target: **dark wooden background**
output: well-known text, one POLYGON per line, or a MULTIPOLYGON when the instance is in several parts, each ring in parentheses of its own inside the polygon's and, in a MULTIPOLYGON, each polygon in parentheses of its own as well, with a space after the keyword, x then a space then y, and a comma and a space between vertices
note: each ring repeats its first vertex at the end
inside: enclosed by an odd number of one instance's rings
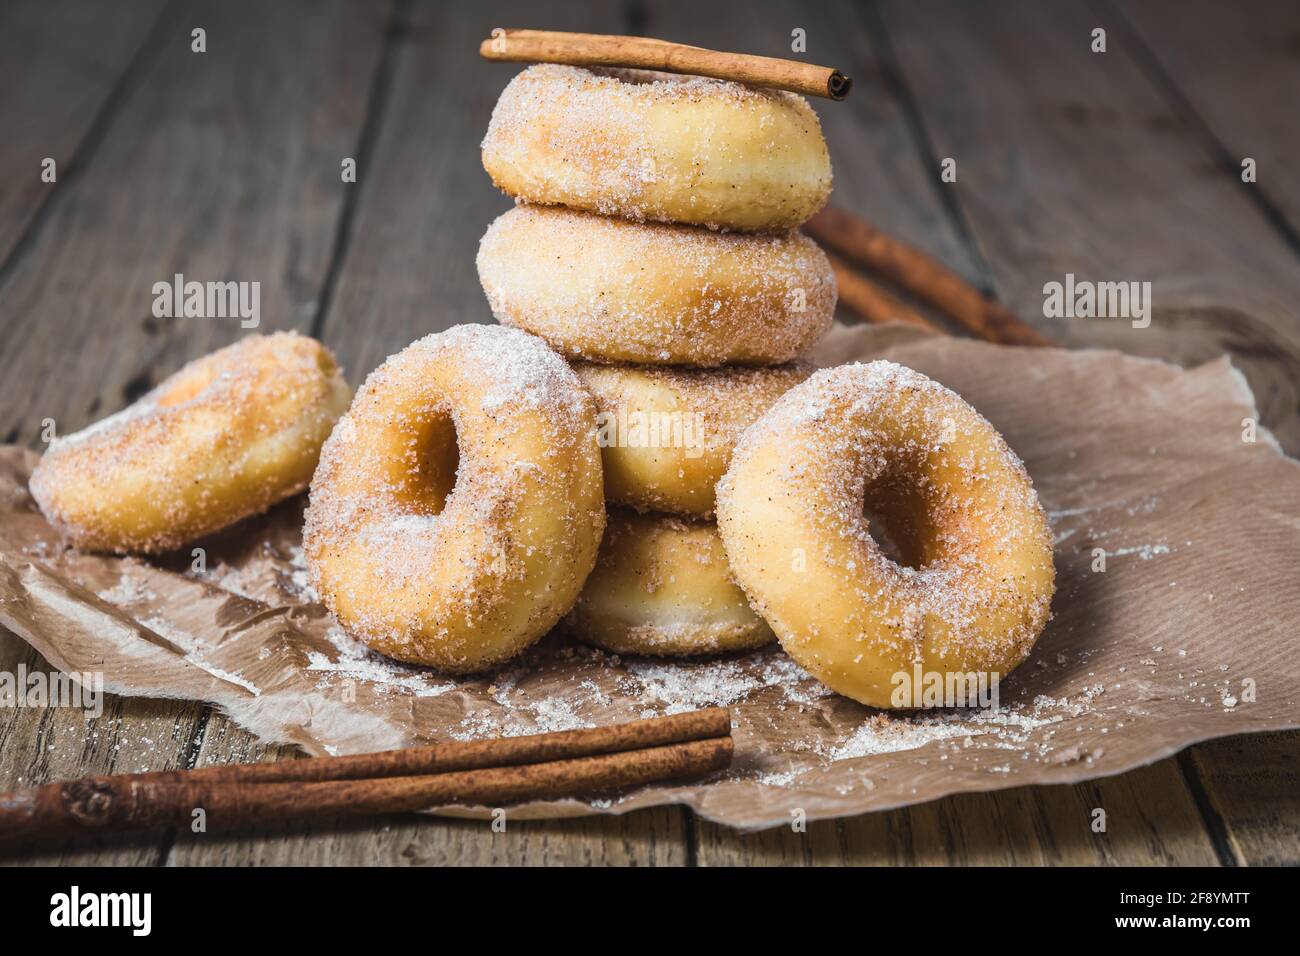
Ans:
MULTIPOLYGON (((573 2, 187 2, 183 0, 5 0, 0 6, 0 440, 38 448, 41 419, 54 418, 65 434, 127 404, 183 363, 241 335, 237 321, 152 318, 152 283, 172 277, 261 281, 263 330, 293 328, 319 336, 342 357, 353 382, 414 338, 459 322, 491 320, 473 269, 478 237, 507 204, 482 171, 477 151, 495 99, 516 68, 479 61, 476 45, 496 25, 636 33, 727 49, 789 56, 792 29, 807 31, 807 59, 844 68, 857 82, 849 102, 818 103, 836 170, 835 202, 939 256, 1064 345, 1106 346, 1192 364, 1228 350, 1252 381, 1265 421, 1292 455, 1300 450, 1300 121, 1300 6, 1293 2, 796 2, 792 0, 573 2), (1100 280, 1152 280, 1156 321, 1143 331, 1123 321, 1043 320, 1041 284, 1069 272, 1100 280), (359 182, 341 183, 342 158, 357 158, 359 182), (940 183, 939 163, 956 158, 958 183, 940 183), (1241 158, 1258 161, 1258 183, 1240 181, 1241 158), (43 158, 58 161, 57 184, 40 182, 43 158), (1091 30, 1107 29, 1107 53, 1090 52, 1091 30), (207 53, 190 52, 192 28, 207 30, 207 53)), ((741 835, 673 807, 616 818, 513 824, 501 835, 478 823, 410 818, 198 837, 179 832, 3 851, 2 862, 237 863, 1088 863, 1300 864, 1300 734, 1216 741, 1130 774, 1079 785, 973 795, 791 831, 741 835), (1107 809, 1109 833, 1090 831, 1092 807, 1107 809)), ((78 775, 277 758, 219 714, 194 703, 112 699, 97 721, 75 710, 0 710, 0 791, 78 775)), ((46 665, 17 638, 0 632, 0 670, 46 665)))

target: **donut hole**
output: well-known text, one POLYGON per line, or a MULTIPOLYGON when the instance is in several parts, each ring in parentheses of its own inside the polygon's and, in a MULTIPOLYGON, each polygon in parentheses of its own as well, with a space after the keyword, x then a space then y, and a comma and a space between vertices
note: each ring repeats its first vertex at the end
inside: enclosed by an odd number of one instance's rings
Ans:
POLYGON ((904 556, 900 548, 888 530, 885 516, 881 514, 868 503, 864 507, 863 516, 867 526, 867 533, 880 551, 887 559, 901 566, 917 567, 914 563, 910 563, 904 556))
POLYGON ((927 498, 913 480, 892 472, 867 485, 864 495, 863 516, 869 535, 886 558, 900 566, 920 570, 937 558, 930 543, 934 540, 929 520, 929 504, 927 498))
POLYGON ((436 515, 442 511, 455 486, 460 466, 459 443, 454 421, 450 414, 441 413, 425 417, 412 437, 410 452, 413 463, 406 491, 409 499, 421 514, 436 515))

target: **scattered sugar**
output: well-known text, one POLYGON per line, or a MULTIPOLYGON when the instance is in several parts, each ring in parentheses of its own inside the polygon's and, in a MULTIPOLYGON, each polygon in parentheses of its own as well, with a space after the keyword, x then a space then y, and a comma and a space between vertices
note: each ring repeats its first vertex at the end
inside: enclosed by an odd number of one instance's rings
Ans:
POLYGON ((128 565, 124 562, 123 569, 118 582, 113 587, 97 592, 97 596, 102 600, 114 605, 128 605, 140 602, 155 600, 157 596, 148 586, 144 580, 136 577, 131 572, 128 565))
POLYGON ((305 552, 302 546, 295 545, 290 548, 289 564, 292 570, 289 576, 289 583, 296 596, 302 600, 311 603, 319 602, 319 596, 310 583, 305 552))
POLYGON ((163 618, 155 616, 140 621, 139 623, 177 647, 183 652, 183 659, 197 666, 214 677, 242 687, 256 696, 260 696, 261 692, 259 688, 243 677, 215 666, 204 657, 205 647, 189 633, 175 626, 163 618))
POLYGON ((337 678, 360 681, 373 685, 378 692, 405 691, 419 697, 437 697, 460 686, 455 681, 412 666, 402 664, 373 651, 363 643, 350 637, 341 627, 333 626, 326 632, 326 637, 335 648, 336 656, 332 657, 322 652, 309 652, 307 670, 328 675, 318 686, 327 687, 337 678))
POLYGON ((252 567, 235 567, 221 561, 200 573, 193 575, 198 579, 230 593, 252 600, 263 600, 257 591, 264 576, 259 569, 252 567))
POLYGON ((1147 544, 1138 546, 1122 547, 1108 551, 1109 557, 1119 557, 1136 554, 1141 560, 1150 560, 1156 556, 1170 553, 1170 547, 1165 544, 1147 544))

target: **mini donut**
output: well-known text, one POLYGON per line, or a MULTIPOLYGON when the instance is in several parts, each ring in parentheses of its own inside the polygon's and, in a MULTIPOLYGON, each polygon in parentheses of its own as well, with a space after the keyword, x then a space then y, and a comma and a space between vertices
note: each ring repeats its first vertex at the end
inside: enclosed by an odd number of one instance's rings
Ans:
POLYGON ((785 395, 741 437, 718 493, 718 523, 735 578, 793 659, 834 691, 873 707, 910 706, 894 693, 919 665, 923 674, 1005 676, 1025 659, 1048 619, 1054 581, 1050 527, 1023 465, 993 426, 955 393, 914 370, 878 360, 820 371, 785 395), (869 532, 864 507, 877 517, 902 559, 898 564, 884 556, 869 532))
POLYGON ((326 444, 312 484, 304 531, 304 548, 310 583, 347 632, 389 657, 459 673, 479 671, 514 656, 544 634, 570 609, 594 564, 605 520, 600 455, 596 441, 594 404, 564 361, 535 336, 498 326, 463 325, 418 340, 380 366, 368 378, 326 444))
POLYGON ((47 520, 78 548, 94 551, 160 553, 217 531, 307 489, 323 443, 352 396, 332 354, 317 341, 292 333, 251 336, 186 365, 128 408, 52 444, 31 476, 30 489, 47 520))
POLYGON ((811 366, 796 364, 764 368, 730 368, 702 370, 600 365, 577 362, 572 366, 596 402, 598 437, 602 450, 606 501, 643 510, 706 518, 713 516, 716 484, 726 470, 735 442, 741 433, 785 392, 805 379, 814 371, 811 366))
POLYGON ((656 220, 744 231, 788 230, 804 222, 824 205, 832 187, 831 163, 817 115, 803 98, 793 93, 753 88, 727 81, 632 70, 595 70, 555 65, 535 65, 512 79, 496 104, 482 148, 483 165, 497 186, 507 194, 534 203, 563 206, 635 220, 656 220))
POLYGON ((557 208, 519 206, 498 218, 483 237, 477 259, 479 277, 497 320, 540 335, 566 356, 599 361, 667 365, 777 364, 794 359, 831 327, 837 296, 834 274, 824 253, 813 240, 796 231, 769 235, 720 234, 682 226, 635 223, 557 208))
POLYGON ((725 552, 714 523, 693 522, 662 515, 644 515, 612 508, 596 566, 566 621, 576 635, 587 642, 617 653, 678 657, 753 649, 774 641, 771 629, 751 610, 742 591, 732 582, 725 552))

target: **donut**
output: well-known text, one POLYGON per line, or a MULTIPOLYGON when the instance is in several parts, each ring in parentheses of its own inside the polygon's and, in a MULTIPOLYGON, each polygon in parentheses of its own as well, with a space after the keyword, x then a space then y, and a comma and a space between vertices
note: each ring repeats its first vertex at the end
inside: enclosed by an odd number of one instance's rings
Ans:
POLYGON ((830 160, 817 115, 803 98, 791 93, 753 88, 727 81, 632 70, 589 69, 536 64, 512 79, 496 104, 482 148, 483 165, 500 190, 528 202, 569 207, 627 219, 672 222, 743 231, 787 230, 804 222, 824 205, 833 185, 830 160))
POLYGON ((831 326, 837 297, 834 274, 825 255, 813 240, 796 231, 769 235, 721 234, 683 226, 636 223, 551 207, 519 206, 498 218, 483 237, 477 259, 478 273, 497 321, 538 334, 566 356, 598 361, 667 365, 777 364, 790 361, 811 346, 831 326))
POLYGON ((307 489, 325 439, 352 396, 332 354, 317 341, 291 332, 251 336, 188 364, 129 407, 77 433, 54 441, 32 474, 29 489, 45 517, 73 545, 88 551, 160 553, 226 527, 307 489))
POLYGON ((795 364, 764 368, 682 369, 601 365, 577 362, 572 365, 597 405, 598 438, 602 451, 606 501, 644 511, 657 511, 704 518, 713 516, 716 484, 726 470, 735 442, 743 430, 788 390, 808 377, 813 371, 809 365, 795 364))
POLYGON ((678 657, 746 650, 773 642, 772 630, 750 608, 742 591, 732 582, 723 546, 714 523, 688 521, 665 515, 643 515, 620 509, 610 509, 608 524, 595 568, 566 621, 573 633, 586 642, 617 653, 678 657))
POLYGON ((323 449, 305 518, 304 548, 310 582, 347 633, 390 657, 455 673, 477 672, 514 656, 549 630, 571 607, 594 564, 605 520, 600 455, 596 440, 594 403, 565 362, 538 338, 501 326, 461 325, 419 340, 381 364, 368 378, 323 449))
POLYGON ((914 675, 983 675, 988 687, 1024 661, 1048 619, 1054 581, 1051 532, 1026 470, 994 427, 955 393, 918 372, 890 362, 879 361, 822 370, 786 394, 741 437, 718 491, 718 526, 736 579, 792 659, 836 692, 873 707, 916 706, 914 675), (888 559, 871 535, 864 509, 873 515, 901 558, 888 559))

